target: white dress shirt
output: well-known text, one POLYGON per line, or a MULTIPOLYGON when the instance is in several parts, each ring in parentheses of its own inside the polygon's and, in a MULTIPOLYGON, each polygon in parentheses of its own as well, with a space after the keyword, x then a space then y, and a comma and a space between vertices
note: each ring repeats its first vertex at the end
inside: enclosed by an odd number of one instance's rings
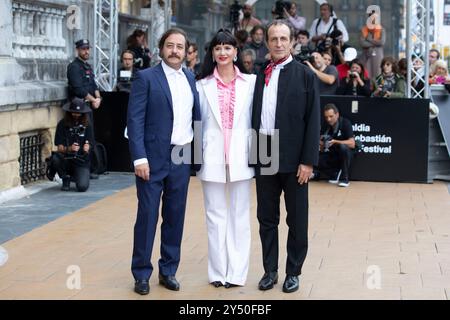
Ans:
MULTIPOLYGON (((184 145, 193 141, 192 118, 192 112, 194 101, 193 94, 187 78, 182 69, 182 68, 176 70, 167 65, 163 60, 161 63, 163 70, 168 82, 172 99, 173 113, 174 116, 173 121, 173 126, 171 140, 171 145, 184 145)), ((134 160, 134 166, 140 165, 148 162, 149 161, 145 158, 134 160)))
MULTIPOLYGON (((320 35, 325 34, 330 30, 330 34, 332 32, 334 28, 332 28, 333 21, 333 17, 330 17, 328 23, 325 23, 323 19, 322 18, 317 28, 317 32, 316 34, 316 29, 317 23, 319 19, 315 19, 312 24, 309 33, 310 31, 310 37, 311 39, 316 36, 320 35)), ((344 43, 349 41, 349 37, 348 32, 345 26, 339 18, 336 23, 336 28, 339 29, 342 33, 344 43)))
POLYGON ((266 135, 273 135, 275 127, 275 120, 277 103, 278 87, 278 82, 281 69, 293 60, 292 56, 289 56, 287 60, 273 68, 271 77, 268 86, 264 85, 262 106, 261 119, 260 133, 266 135))

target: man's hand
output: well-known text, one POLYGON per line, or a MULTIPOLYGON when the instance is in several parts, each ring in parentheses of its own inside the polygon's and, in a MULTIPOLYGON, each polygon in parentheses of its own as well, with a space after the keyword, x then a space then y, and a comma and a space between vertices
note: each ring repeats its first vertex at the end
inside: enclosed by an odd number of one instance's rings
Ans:
POLYGON ((91 105, 93 109, 98 109, 100 106, 101 102, 101 98, 95 98, 94 101, 92 101, 91 105))
POLYGON ((148 163, 143 163, 145 164, 142 164, 135 166, 135 175, 143 179, 143 180, 148 181, 150 180, 150 168, 148 163))
POLYGON ((315 72, 316 70, 312 64, 307 60, 306 59, 305 63, 308 67, 309 66, 310 69, 315 72))
POLYGON ((78 152, 80 148, 80 147, 78 143, 74 143, 70 146, 70 150, 68 151, 74 152, 78 152))
POLYGON ((298 183, 301 185, 306 184, 308 183, 311 176, 312 176, 313 170, 313 166, 305 165, 301 165, 303 164, 299 165, 297 173, 298 183))
POLYGON ((90 146, 89 141, 85 141, 87 142, 83 145, 83 151, 86 153, 88 153, 90 149, 90 146))

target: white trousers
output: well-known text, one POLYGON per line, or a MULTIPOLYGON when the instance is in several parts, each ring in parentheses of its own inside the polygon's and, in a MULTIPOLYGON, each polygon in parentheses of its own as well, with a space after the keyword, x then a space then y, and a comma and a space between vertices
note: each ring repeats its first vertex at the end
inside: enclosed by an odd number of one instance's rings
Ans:
POLYGON ((223 285, 226 282, 242 286, 245 284, 248 272, 251 240, 250 219, 250 198, 251 180, 244 180, 244 181, 221 183, 202 181, 206 214, 208 237, 208 272, 209 282, 220 281, 223 285))

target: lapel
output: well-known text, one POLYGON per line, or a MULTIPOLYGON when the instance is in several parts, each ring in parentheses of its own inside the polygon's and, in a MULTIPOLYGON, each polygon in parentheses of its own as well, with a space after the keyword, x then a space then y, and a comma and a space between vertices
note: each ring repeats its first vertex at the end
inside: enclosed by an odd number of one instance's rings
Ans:
MULTIPOLYGON (((284 101, 287 95, 288 91, 288 90, 291 86, 289 84, 292 72, 292 67, 293 61, 284 66, 284 68, 280 70, 280 73, 278 82, 277 103, 276 110, 275 119, 280 119, 280 113, 285 112, 282 109, 284 105, 284 101)), ((275 129, 280 129, 276 126, 275 124, 275 129)))
POLYGON ((220 110, 218 100, 218 93, 216 80, 213 76, 208 79, 201 80, 204 88, 205 95, 208 101, 215 118, 218 124, 222 131, 222 124, 220 110))
POLYGON ((237 123, 242 112, 247 103, 250 90, 249 89, 249 83, 251 83, 247 80, 244 80, 239 77, 237 77, 235 85, 235 102, 234 111, 233 124, 233 128, 236 128, 237 123))
POLYGON ((255 87, 255 90, 253 106, 253 114, 252 119, 254 119, 253 124, 253 129, 257 130, 259 131, 261 123, 262 106, 264 89, 264 76, 265 78, 263 71, 260 71, 257 76, 255 87))
POLYGON ((170 88, 161 63, 159 63, 155 68, 157 75, 157 79, 169 103, 170 108, 173 112, 172 96, 171 98, 170 88))

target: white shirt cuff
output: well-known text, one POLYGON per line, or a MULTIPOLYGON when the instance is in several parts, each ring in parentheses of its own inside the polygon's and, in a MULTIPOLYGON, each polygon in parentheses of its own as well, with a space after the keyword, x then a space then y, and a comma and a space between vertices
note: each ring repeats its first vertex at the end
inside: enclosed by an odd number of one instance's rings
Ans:
POLYGON ((148 162, 147 158, 140 158, 142 159, 138 159, 133 162, 134 163, 134 167, 135 167, 142 164, 148 164, 148 162))

